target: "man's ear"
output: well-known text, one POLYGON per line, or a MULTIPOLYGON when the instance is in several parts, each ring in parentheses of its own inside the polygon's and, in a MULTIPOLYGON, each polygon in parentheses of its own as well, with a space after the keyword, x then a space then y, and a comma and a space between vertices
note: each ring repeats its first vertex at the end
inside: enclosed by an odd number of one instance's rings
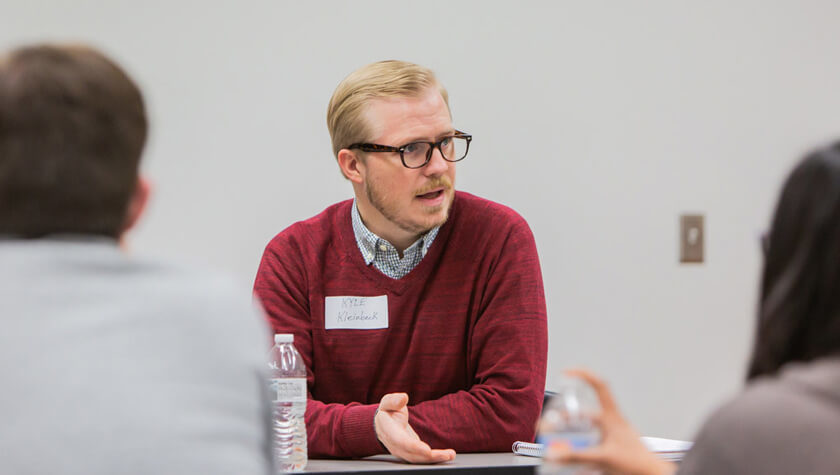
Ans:
POLYGON ((349 180, 354 183, 361 184, 364 180, 365 164, 360 152, 352 151, 348 149, 341 149, 337 156, 338 163, 343 175, 349 180))
POLYGON ((129 202, 121 235, 133 228, 145 211, 151 191, 151 183, 145 177, 139 176, 138 177, 134 192, 129 202))

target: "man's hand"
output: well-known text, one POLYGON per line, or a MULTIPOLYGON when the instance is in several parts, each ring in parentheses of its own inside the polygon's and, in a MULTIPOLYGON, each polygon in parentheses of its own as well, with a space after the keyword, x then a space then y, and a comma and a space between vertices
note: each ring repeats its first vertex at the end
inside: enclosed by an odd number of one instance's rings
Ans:
POLYGON ((410 463, 436 463, 454 460, 455 456, 455 451, 451 449, 431 449, 429 445, 422 441, 409 424, 408 395, 404 393, 391 393, 385 395, 381 400, 374 421, 374 425, 377 437, 380 441, 391 454, 410 463))
POLYGON ((595 466, 611 474, 654 475, 672 474, 677 469, 675 465, 657 457, 645 447, 636 431, 622 415, 606 383, 593 374, 583 370, 568 370, 567 375, 581 378, 591 385, 597 394, 602 407, 602 413, 594 418, 594 422, 599 426, 603 438, 599 445, 585 450, 575 451, 563 444, 556 444, 549 447, 547 457, 549 461, 565 463, 581 463, 595 466))

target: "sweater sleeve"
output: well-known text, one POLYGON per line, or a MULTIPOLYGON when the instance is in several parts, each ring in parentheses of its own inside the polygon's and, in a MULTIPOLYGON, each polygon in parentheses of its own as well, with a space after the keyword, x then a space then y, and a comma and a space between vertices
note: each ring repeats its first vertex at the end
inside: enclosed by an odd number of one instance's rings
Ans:
MULTIPOLYGON (((269 243, 264 252, 255 281, 254 294, 262 303, 273 331, 277 333, 294 333, 294 346, 301 355, 307 368, 307 380, 309 388, 313 386, 315 379, 313 371, 313 352, 308 284, 306 265, 292 232, 286 230, 269 243)), ((310 457, 339 457, 343 458, 360 457, 381 453, 385 451, 376 437, 373 422, 377 404, 328 404, 312 399, 310 391, 305 414, 308 450, 310 457)))
POLYGON ((547 328, 544 292, 538 257, 533 235, 524 220, 519 216, 507 234, 492 237, 503 242, 486 279, 484 288, 475 290, 483 293, 480 312, 469 333, 468 348, 468 362, 473 379, 470 389, 446 395, 438 399, 422 402, 410 408, 410 423, 420 437, 434 448, 452 448, 459 452, 486 452, 509 451, 513 441, 533 441, 544 395, 547 351, 547 328))

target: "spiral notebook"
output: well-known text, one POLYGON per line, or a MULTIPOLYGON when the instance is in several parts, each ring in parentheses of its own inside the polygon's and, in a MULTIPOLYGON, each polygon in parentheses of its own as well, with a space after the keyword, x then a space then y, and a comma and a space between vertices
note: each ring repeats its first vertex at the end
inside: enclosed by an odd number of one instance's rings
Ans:
POLYGON ((531 443, 519 441, 513 442, 512 451, 517 454, 529 456, 534 457, 543 457, 545 450, 544 445, 539 443, 531 443))
MULTIPOLYGON (((671 461, 680 461, 692 446, 692 442, 679 440, 651 437, 641 437, 642 441, 649 450, 664 459, 671 461)), ((512 451, 517 454, 534 457, 543 457, 545 450, 544 444, 516 441, 512 447, 512 451)))

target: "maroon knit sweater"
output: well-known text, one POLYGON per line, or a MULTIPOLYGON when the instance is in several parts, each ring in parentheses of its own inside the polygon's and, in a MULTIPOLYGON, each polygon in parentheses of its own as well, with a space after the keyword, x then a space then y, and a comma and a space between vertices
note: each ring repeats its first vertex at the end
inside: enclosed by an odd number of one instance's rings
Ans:
POLYGON ((514 440, 532 441, 543 398, 547 350, 546 312, 543 285, 534 238, 525 220, 509 208, 462 192, 456 192, 450 215, 423 260, 407 276, 395 281, 364 262, 352 230, 350 200, 335 204, 313 218, 294 224, 277 235, 267 246, 256 277, 255 292, 263 304, 275 333, 294 333, 294 343, 307 365, 310 398, 305 412, 310 457, 361 457, 384 452, 374 432, 373 417, 380 398, 387 393, 406 392, 409 396, 409 421, 419 436, 433 448, 452 448, 460 452, 509 451, 514 440), (376 296, 387 295, 389 328, 376 330, 340 329, 325 330, 325 296, 376 296))

